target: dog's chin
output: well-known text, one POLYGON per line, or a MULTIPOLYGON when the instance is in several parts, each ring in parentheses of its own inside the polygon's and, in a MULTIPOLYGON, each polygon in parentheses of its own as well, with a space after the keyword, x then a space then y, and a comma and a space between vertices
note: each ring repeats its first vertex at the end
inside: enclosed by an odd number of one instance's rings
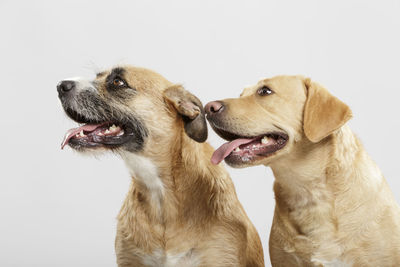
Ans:
POLYGON ((223 160, 229 165, 236 168, 241 168, 258 165, 267 165, 270 163, 286 150, 286 147, 289 142, 289 138, 288 134, 282 131, 274 131, 254 136, 246 134, 242 134, 217 127, 213 124, 213 128, 218 135, 228 141, 215 151, 212 157, 211 161, 216 164, 223 160))

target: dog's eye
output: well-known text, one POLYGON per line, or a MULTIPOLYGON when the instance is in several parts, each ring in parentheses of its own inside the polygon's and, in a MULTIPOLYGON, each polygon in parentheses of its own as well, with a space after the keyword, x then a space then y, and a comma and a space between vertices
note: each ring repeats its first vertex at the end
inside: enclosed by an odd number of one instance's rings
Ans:
POLYGON ((262 87, 257 90, 257 94, 261 96, 263 96, 270 95, 274 93, 271 89, 266 86, 264 86, 262 87))
POLYGON ((121 79, 119 78, 115 78, 113 81, 113 85, 117 87, 120 87, 125 86, 125 82, 121 79))

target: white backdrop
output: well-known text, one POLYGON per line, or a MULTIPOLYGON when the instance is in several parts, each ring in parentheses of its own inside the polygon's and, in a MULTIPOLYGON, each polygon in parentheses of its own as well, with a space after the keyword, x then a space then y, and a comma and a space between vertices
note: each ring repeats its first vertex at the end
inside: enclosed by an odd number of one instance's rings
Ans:
MULTIPOLYGON (((60 151, 60 143, 66 130, 76 125, 64 115, 58 100, 55 86, 60 79, 73 76, 94 76, 95 71, 117 64, 126 63, 153 69, 173 82, 182 83, 205 103, 212 100, 238 96, 245 85, 256 83, 259 78, 280 74, 304 74, 321 83, 353 109, 354 117, 350 124, 380 166, 396 196, 400 201, 400 168, 398 153, 400 146, 397 140, 400 128, 399 80, 400 60, 400 1, 317 1, 129 1, 16 1, 0 0, 0 126, 1 153, 0 204, 0 266, 115 266, 114 241, 117 214, 128 189, 130 178, 122 161, 110 155, 99 160, 82 156, 67 149, 60 151)), ((240 199, 259 232, 263 242, 268 267, 268 239, 274 204, 272 189, 273 177, 270 170, 264 166, 238 170, 229 168, 240 199)), ((215 147, 223 141, 211 131, 209 141, 215 147)))

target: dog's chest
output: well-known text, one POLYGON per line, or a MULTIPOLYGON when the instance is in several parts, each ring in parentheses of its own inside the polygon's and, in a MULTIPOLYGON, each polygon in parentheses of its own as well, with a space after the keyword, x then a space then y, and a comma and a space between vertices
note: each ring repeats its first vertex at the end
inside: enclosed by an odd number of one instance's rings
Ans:
POLYGON ((142 263, 150 267, 171 267, 175 266, 186 267, 195 267, 200 265, 200 258, 193 248, 186 251, 177 253, 167 252, 160 249, 156 249, 150 254, 144 255, 142 259, 142 263))
POLYGON ((286 247, 282 250, 297 264, 303 266, 314 266, 337 267, 349 267, 352 265, 339 257, 341 253, 339 247, 334 242, 332 243, 319 244, 318 249, 314 248, 312 250, 313 242, 309 241, 304 242, 296 242, 295 248, 293 247, 290 248, 286 247))

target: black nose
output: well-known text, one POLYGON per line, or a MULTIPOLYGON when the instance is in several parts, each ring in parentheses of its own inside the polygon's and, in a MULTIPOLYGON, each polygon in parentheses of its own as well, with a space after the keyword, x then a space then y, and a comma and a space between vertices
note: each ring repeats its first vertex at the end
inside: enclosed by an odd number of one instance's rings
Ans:
POLYGON ((75 81, 64 80, 64 81, 59 82, 57 85, 57 90, 59 94, 59 96, 65 95, 66 94, 74 89, 75 89, 75 81))

